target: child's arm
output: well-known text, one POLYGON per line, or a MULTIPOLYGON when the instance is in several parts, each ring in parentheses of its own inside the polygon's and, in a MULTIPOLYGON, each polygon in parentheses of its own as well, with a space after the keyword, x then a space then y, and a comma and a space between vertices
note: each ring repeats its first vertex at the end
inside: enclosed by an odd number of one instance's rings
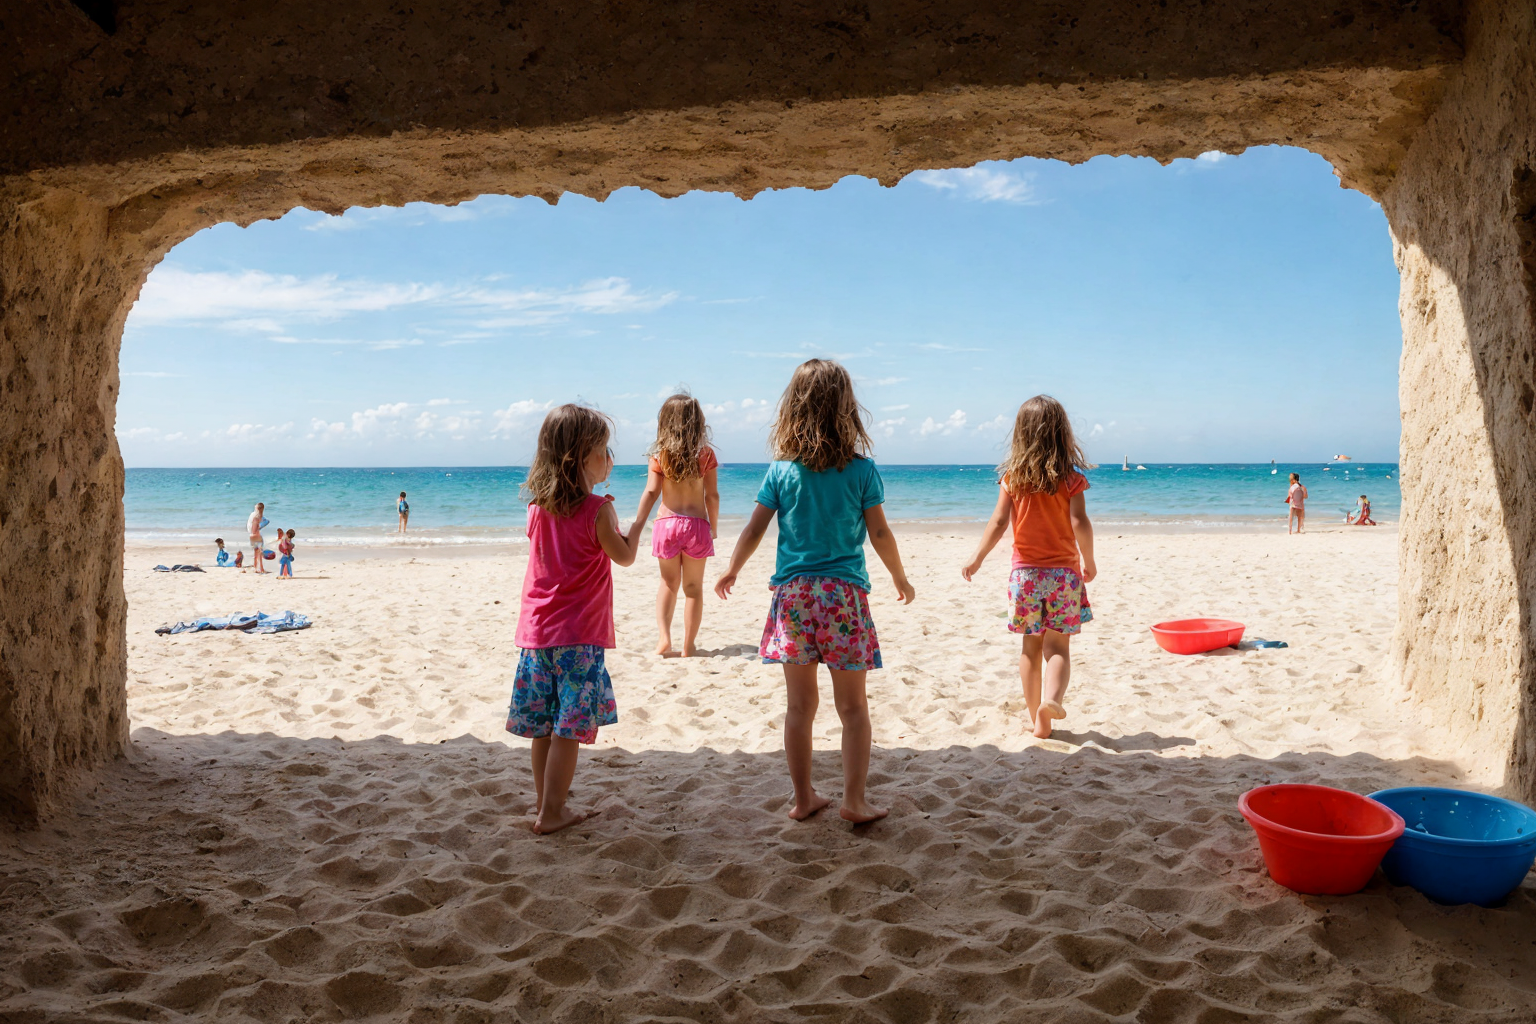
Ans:
POLYGON ((1094 542, 1092 526, 1087 514, 1084 494, 1080 492, 1070 498, 1069 514, 1073 531, 1083 558, 1082 580, 1090 583, 1096 576, 1096 563, 1094 557, 1094 542))
POLYGON ((981 567, 985 558, 999 541, 1010 524, 1012 507, 1012 500, 1006 489, 1000 486, 998 502, 985 528, 977 549, 971 561, 961 569, 962 575, 968 582, 981 567))
POLYGON ((711 467, 703 476, 706 510, 712 539, 718 539, 718 520, 720 499, 718 490, 717 467, 711 467))
POLYGON ((653 468, 648 470, 648 476, 646 486, 642 493, 636 515, 635 523, 630 532, 637 535, 644 526, 662 490, 663 478, 660 472, 653 468))
POLYGON ((717 595, 722 599, 728 599, 740 571, 759 545, 776 510, 767 507, 759 503, 755 507, 748 523, 737 540, 726 572, 718 579, 714 589, 717 595))
POLYGON ((909 604, 915 600, 915 590, 906 577, 895 537, 887 522, 882 505, 875 505, 865 510, 864 514, 869 538, 876 552, 891 575, 898 594, 898 602, 909 604))
POLYGON ((631 529, 627 538, 619 533, 617 515, 611 502, 605 502, 598 514, 596 522, 596 531, 599 542, 606 553, 614 563, 626 567, 632 565, 636 558, 641 529, 631 529))

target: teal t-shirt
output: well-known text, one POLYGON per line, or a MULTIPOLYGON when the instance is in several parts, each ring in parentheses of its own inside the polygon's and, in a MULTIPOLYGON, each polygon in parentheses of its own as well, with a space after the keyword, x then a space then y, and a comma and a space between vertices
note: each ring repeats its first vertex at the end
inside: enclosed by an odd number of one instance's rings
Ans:
POLYGON ((866 591, 870 589, 863 548, 867 534, 864 511, 884 503, 883 483, 872 459, 857 457, 841 470, 811 471, 798 462, 772 461, 755 501, 776 511, 779 531, 775 573, 770 582, 774 587, 799 576, 826 576, 847 581, 866 591))

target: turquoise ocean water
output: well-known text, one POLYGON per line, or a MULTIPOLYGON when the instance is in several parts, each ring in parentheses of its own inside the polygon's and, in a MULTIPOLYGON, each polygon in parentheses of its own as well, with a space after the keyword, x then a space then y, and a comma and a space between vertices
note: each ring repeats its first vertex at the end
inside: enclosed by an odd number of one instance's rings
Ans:
MULTIPOLYGON (((523 467, 445 467, 398 469, 128 469, 126 475, 125 511, 128 540, 161 543, 210 542, 215 535, 239 542, 252 504, 263 500, 274 527, 294 527, 307 543, 358 545, 397 544, 395 502, 401 489, 409 493, 411 544, 451 545, 521 542, 525 508, 518 496, 523 467)), ((1378 522, 1396 522, 1400 506, 1397 463, 1279 464, 1225 464, 1158 464, 1125 472, 1118 464, 1090 471, 1089 513, 1097 526, 1225 529, 1284 523, 1287 473, 1297 471, 1309 489, 1309 522, 1339 521, 1361 493, 1370 495, 1378 522)), ((997 496, 993 467, 881 465, 892 520, 978 521, 989 515, 997 496)), ((727 464, 719 472, 722 519, 741 519, 751 511, 764 464, 727 464)), ((632 515, 646 477, 644 466, 618 466, 606 489, 616 496, 622 520, 632 515)))

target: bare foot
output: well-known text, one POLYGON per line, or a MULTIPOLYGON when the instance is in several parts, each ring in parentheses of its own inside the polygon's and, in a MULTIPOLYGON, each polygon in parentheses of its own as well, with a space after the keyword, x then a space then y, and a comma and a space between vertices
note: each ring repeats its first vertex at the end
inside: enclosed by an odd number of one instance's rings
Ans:
POLYGON ((535 833, 543 835, 552 833, 584 821, 591 817, 595 812, 576 812, 567 807, 562 807, 557 814, 541 813, 534 822, 532 829, 535 833))
POLYGON ((830 805, 831 800, 813 791, 809 800, 802 804, 797 802, 787 815, 794 820, 804 820, 830 805))
POLYGON ((681 657, 688 658, 696 657, 698 652, 696 645, 685 642, 681 657))
POLYGON ((665 656, 672 652, 672 643, 670 638, 661 638, 654 652, 658 655, 665 656))
POLYGON ((1053 716, 1051 711, 1043 706, 1036 712, 1032 735, 1037 738, 1048 739, 1052 736, 1052 728, 1051 724, 1053 716))
POLYGON ((865 800, 856 805, 844 804, 840 810, 840 817, 856 824, 861 824, 884 818, 888 813, 888 809, 872 805, 865 800))

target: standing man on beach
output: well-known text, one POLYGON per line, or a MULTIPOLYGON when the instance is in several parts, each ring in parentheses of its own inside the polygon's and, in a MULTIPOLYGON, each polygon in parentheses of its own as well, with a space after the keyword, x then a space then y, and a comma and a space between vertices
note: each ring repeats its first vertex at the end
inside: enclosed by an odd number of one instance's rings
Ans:
POLYGON ((258 502, 248 520, 248 532, 254 552, 255 573, 265 574, 263 554, 264 544, 261 531, 264 518, 264 503, 258 502))

